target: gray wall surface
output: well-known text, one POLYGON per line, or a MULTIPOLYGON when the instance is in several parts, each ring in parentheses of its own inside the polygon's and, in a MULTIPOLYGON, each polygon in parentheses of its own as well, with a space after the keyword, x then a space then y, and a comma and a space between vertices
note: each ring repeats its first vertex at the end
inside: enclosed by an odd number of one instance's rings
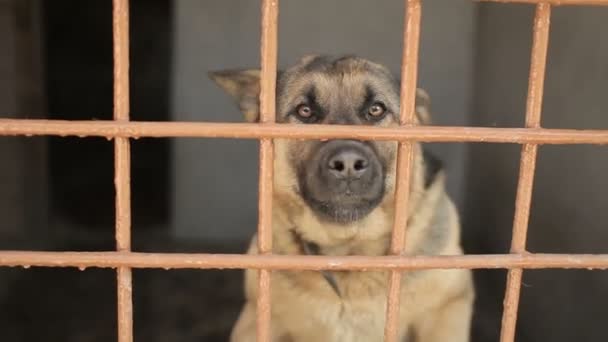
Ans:
MULTIPOLYGON (((258 1, 217 0, 213 1, 181 0, 175 2, 173 104, 173 119, 178 120, 209 121, 241 121, 241 115, 229 98, 207 79, 206 74, 209 70, 240 67, 257 67, 259 63, 259 31, 260 10, 258 1)), ((174 145, 174 166, 172 179, 175 185, 173 203, 174 228, 179 236, 225 241, 246 239, 254 232, 257 220, 257 141, 184 140, 179 138, 174 145)), ((280 68, 290 64, 306 53, 342 54, 355 53, 385 64, 396 73, 400 71, 404 6, 401 0, 370 1, 366 0, 310 0, 306 1, 286 0, 281 2, 279 45, 280 68)), ((472 79, 473 36, 475 6, 468 0, 427 0, 424 5, 420 63, 419 85, 431 93, 435 123, 443 125, 465 125, 469 120, 472 79)), ((449 189, 460 206, 463 202, 465 146, 453 144, 432 147, 443 159, 449 169, 449 189)))
MULTIPOLYGON (((608 216, 606 194, 608 187, 608 151, 606 147, 586 146, 544 146, 539 149, 528 241, 528 250, 534 252, 563 253, 608 253, 608 216)), ((608 8, 559 7, 553 11, 542 125, 551 128, 608 129, 608 38, 608 8)), ((503 5, 481 5, 479 15, 478 38, 478 69, 476 73, 474 125, 512 127, 523 126, 531 41, 531 32, 534 10, 533 6, 503 5)), ((524 272, 517 342, 607 341, 608 337, 606 326, 608 295, 608 273, 597 271, 538 270, 524 272)), ((470 152, 465 220, 465 242, 469 253, 494 253, 509 251, 520 148, 516 146, 474 145, 470 152)), ((479 341, 498 341, 505 271, 478 272, 478 316, 483 326, 478 333, 479 341)))

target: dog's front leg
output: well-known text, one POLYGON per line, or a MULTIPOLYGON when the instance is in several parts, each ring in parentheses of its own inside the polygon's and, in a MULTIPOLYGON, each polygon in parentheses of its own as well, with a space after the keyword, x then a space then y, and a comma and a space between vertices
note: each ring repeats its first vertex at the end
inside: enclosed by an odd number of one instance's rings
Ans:
POLYGON ((415 342, 468 342, 470 339, 470 330, 473 301, 473 296, 472 291, 466 290, 461 295, 451 298, 439 307, 425 315, 420 322, 415 325, 416 337, 415 342))

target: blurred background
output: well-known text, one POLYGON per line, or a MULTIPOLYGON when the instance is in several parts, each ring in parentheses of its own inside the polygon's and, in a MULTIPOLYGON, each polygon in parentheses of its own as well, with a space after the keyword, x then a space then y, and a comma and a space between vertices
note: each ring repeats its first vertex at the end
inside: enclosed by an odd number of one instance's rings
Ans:
MULTIPOLYGON (((168 139, 140 139, 132 142, 133 242, 136 251, 242 253, 257 225, 257 142, 240 140, 168 139)), ((259 63, 259 1, 233 0, 131 0, 131 116, 133 120, 160 121, 241 121, 241 115, 228 97, 207 79, 207 71, 235 67, 256 67, 259 63)), ((0 0, 0 117, 84 120, 112 118, 112 41, 110 0, 0 0)), ((534 5, 479 4, 466 0, 424 0, 419 84, 431 94, 435 125, 523 127, 534 5)), ((0 137, 0 248, 28 250, 110 250, 114 248, 113 145, 104 138, 0 137)), ((116 332, 115 277, 113 270, 31 269, 0 269, 0 329, 3 341, 113 341, 116 332)), ((608 150, 593 146, 541 146, 534 189, 528 244, 529 251, 559 253, 608 253, 607 200, 608 150)), ((542 126, 551 128, 608 129, 608 83, 608 7, 560 7, 553 10, 542 126)), ((240 271, 186 271, 134 270, 135 335, 137 341, 225 341, 242 303, 240 271)), ((279 41, 280 67, 288 66, 305 53, 356 54, 378 61, 399 73, 402 47, 403 0, 282 0, 279 41)), ((448 168, 449 190, 462 215, 464 248, 469 254, 509 252, 520 146, 503 144, 435 144, 430 147, 442 158, 448 168)), ((608 314, 608 274, 600 271, 525 270, 517 333, 518 342, 607 341, 605 318, 608 314)), ((506 271, 475 271, 477 294, 472 342, 498 341, 506 271)))

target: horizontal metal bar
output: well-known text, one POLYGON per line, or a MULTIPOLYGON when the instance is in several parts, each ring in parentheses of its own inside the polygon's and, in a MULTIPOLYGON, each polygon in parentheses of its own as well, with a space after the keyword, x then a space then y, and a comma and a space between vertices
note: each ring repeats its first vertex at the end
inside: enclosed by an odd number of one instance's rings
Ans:
POLYGON ((19 266, 27 268, 32 266, 45 267, 73 267, 83 269, 90 267, 103 268, 131 267, 138 268, 181 269, 258 269, 281 270, 353 270, 360 271, 383 270, 456 269, 501 269, 512 268, 535 269, 608 269, 608 254, 505 254, 438 256, 340 256, 276 255, 207 254, 159 253, 124 252, 113 251, 105 252, 64 252, 0 251, 0 266, 19 266))
POLYGON ((562 6, 585 5, 604 6, 608 6, 608 0, 473 0, 479 2, 484 2, 507 3, 518 3, 535 4, 546 3, 555 6, 562 6))
POLYGON ((349 125, 313 125, 229 123, 185 122, 132 122, 104 121, 83 121, 0 119, 0 136, 15 136, 19 135, 32 136, 47 135, 84 137, 89 136, 112 138, 113 137, 129 137, 133 138, 148 137, 163 138, 170 137, 232 138, 251 139, 274 138, 311 139, 336 138, 345 138, 367 140, 385 140, 435 142, 462 142, 559 144, 608 144, 608 130, 585 130, 534 128, 459 127, 455 126, 420 126, 386 127, 357 126, 355 130, 349 125))

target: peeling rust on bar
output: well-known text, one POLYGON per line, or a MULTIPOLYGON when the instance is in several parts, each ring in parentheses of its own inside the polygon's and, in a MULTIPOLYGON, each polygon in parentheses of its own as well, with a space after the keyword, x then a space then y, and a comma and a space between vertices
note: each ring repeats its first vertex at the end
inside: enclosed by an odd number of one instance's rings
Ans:
MULTIPOLYGON (((532 48, 525 124, 527 128, 540 128, 547 54, 550 31, 551 4, 541 3, 537 5, 533 29, 533 44, 532 48)), ((522 148, 519 177, 515 207, 511 253, 525 253, 525 247, 529 220, 538 144, 525 144, 522 148)), ((522 275, 522 268, 510 269, 507 278, 500 342, 514 342, 516 329, 518 307, 520 294, 522 275)))
POLYGON ((328 138, 345 139, 435 142, 458 142, 532 144, 555 144, 560 145, 581 144, 608 145, 608 130, 589 130, 530 128, 501 128, 479 127, 433 126, 374 127, 360 126, 354 127, 345 125, 313 125, 226 123, 176 122, 134 122, 90 121, 35 120, 13 119, 0 119, 0 136, 36 136, 45 135, 112 138, 116 137, 147 138, 165 138, 169 137, 255 139, 272 138, 311 139, 324 139, 328 138))
POLYGON ((105 252, 56 252, 34 251, 0 251, 0 267, 54 267, 93 268, 107 268, 128 267, 144 269, 254 269, 312 271, 328 270, 332 271, 347 270, 361 271, 443 269, 504 269, 511 268, 534 269, 577 269, 604 270, 608 269, 608 254, 547 254, 537 253, 441 256, 321 256, 299 255, 253 255, 231 254, 173 253, 153 253, 109 251, 105 252))
MULTIPOLYGON (((261 55, 260 124, 274 124, 276 115, 276 93, 278 29, 278 0, 263 0, 261 6, 261 35, 260 50, 261 55)), ((274 144, 270 138, 263 138, 260 143, 259 192, 258 250, 260 254, 267 255, 272 253, 272 213, 274 144)), ((271 275, 269 270, 260 269, 258 279, 256 337, 258 342, 271 342, 271 297, 270 293, 271 283, 271 275)))
MULTIPOLYGON (((403 39, 403 44, 400 104, 400 125, 408 127, 414 126, 415 121, 415 106, 421 19, 421 0, 405 0, 405 20, 403 39)), ((395 198, 394 204, 395 208, 394 221, 390 251, 394 255, 402 255, 405 247, 408 206, 411 180, 411 173, 413 157, 413 145, 411 141, 402 142, 399 145, 397 160, 395 198)), ((384 338, 385 342, 397 342, 399 338, 399 312, 401 296, 401 286, 402 272, 394 269, 390 274, 388 281, 386 315, 384 338)))
MULTIPOLYGON (((129 86, 129 0, 113 0, 113 49, 114 71, 114 121, 125 122, 129 120, 130 99, 129 86)), ((131 247, 131 202, 130 179, 130 149, 128 137, 116 137, 115 142, 115 174, 116 202, 116 242, 118 251, 129 251, 131 247)), ((118 342, 133 342, 132 274, 128 265, 117 268, 117 286, 118 342)))

